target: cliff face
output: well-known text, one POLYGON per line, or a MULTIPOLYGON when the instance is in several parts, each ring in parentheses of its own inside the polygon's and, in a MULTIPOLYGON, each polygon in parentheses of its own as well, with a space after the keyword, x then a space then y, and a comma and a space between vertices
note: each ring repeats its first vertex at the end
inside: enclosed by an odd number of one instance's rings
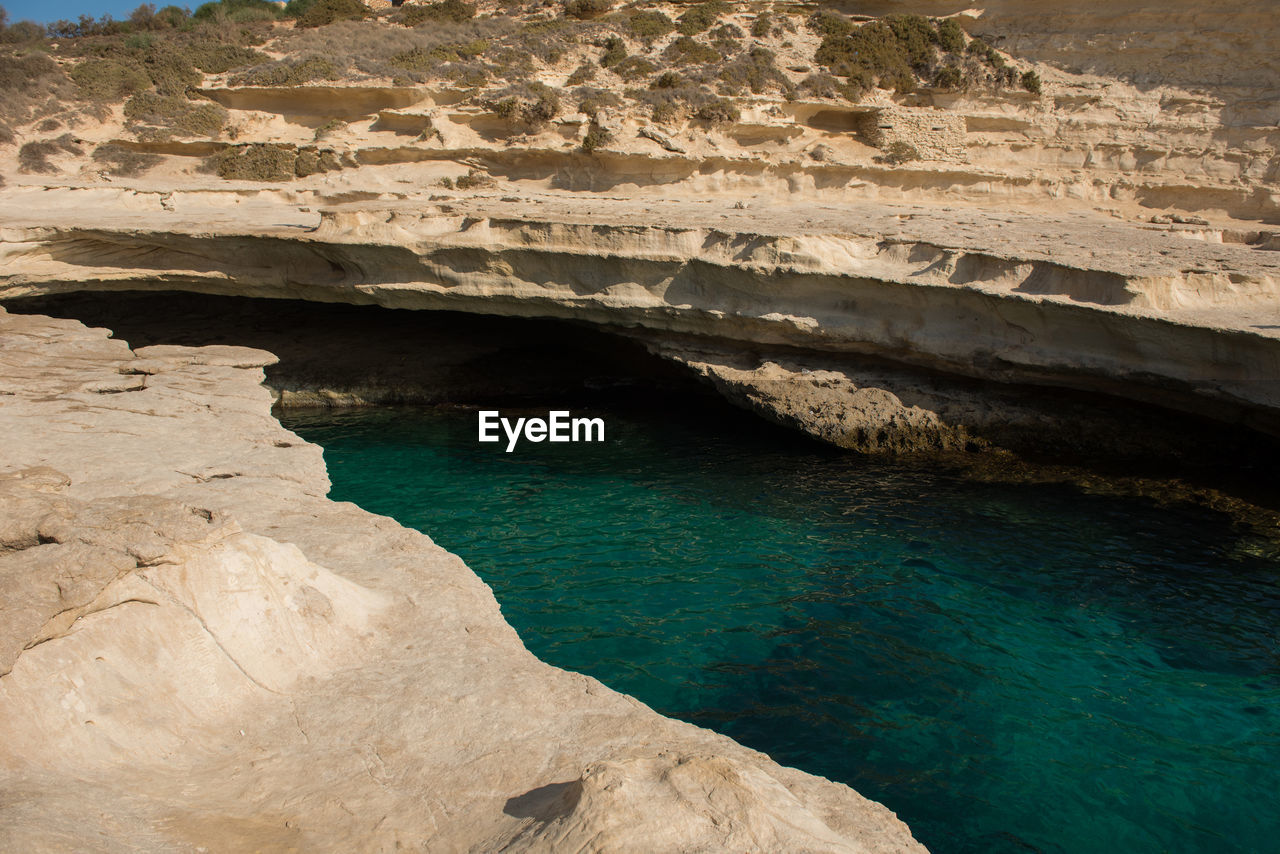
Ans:
MULTIPOLYGON (((837 445, 873 452, 1175 447, 1181 427, 1171 410, 1280 433, 1280 67, 1271 2, 1090 0, 1048 8, 1032 0, 860 2, 825 24, 797 6, 733 6, 691 37, 622 8, 590 21, 482 0, 473 20, 350 20, 311 30, 280 20, 131 41, 102 34, 58 40, 36 58, 5 47, 6 61, 39 81, 0 100, 0 299, 83 291, 168 290, 583 321, 635 339, 744 406, 837 445), (907 24, 939 47, 912 67, 862 72, 819 57, 871 15, 953 15, 962 32, 935 20, 907 24), (219 38, 217 61, 175 53, 219 38), (148 71, 138 79, 109 64, 115 52, 148 71), (1137 417, 1119 399, 1158 407, 1137 417)), ((390 521, 329 500, 320 453, 275 423, 260 369, 274 357, 246 348, 140 348, 69 322, 0 314, 0 623, 0 764, 4 848, 436 850, 919 850, 900 821, 844 787, 806 775, 531 658, 504 622, 488 589, 456 558, 390 521)), ((649 8, 679 19, 686 3, 649 8)))
POLYGON ((259 383, 272 355, 244 348, 130 347, 75 322, 0 314, 0 357, 4 370, 0 499, 0 718, 6 722, 0 765, 6 795, 0 840, 9 851, 111 846, 108 850, 581 850, 723 850, 922 851, 891 812, 839 785, 788 769, 709 731, 669 720, 585 677, 534 660, 503 620, 490 591, 459 559, 390 520, 330 500, 320 449, 283 430, 270 414, 271 396, 259 383))
MULTIPOLYGON (((314 215, 261 194, 228 208, 172 194, 173 213, 135 210, 106 229, 70 210, 45 215, 63 224, 9 229, 4 245, 8 297, 78 290, 171 289, 522 316, 558 317, 644 331, 657 351, 679 361, 749 370, 783 360, 798 365, 787 380, 805 397, 804 367, 840 371, 854 387, 881 389, 899 401, 889 408, 827 405, 832 415, 804 428, 829 441, 866 450, 877 449, 859 436, 887 435, 883 447, 964 448, 997 432, 1000 446, 1055 445, 1062 438, 1044 425, 1054 419, 1017 406, 948 405, 936 395, 917 396, 922 383, 943 390, 948 375, 1019 385, 1055 386, 1122 396, 1274 431, 1280 398, 1278 256, 1247 245, 1208 241, 1206 229, 1114 223, 1064 215, 992 214, 962 209, 914 210, 865 205, 852 212, 793 205, 784 219, 767 209, 670 200, 659 208, 624 200, 478 198, 409 205, 339 205, 314 215), (868 355, 898 363, 897 380, 839 360, 868 355), (943 372, 926 383, 909 375, 920 370, 943 372), (314 227, 281 228, 291 218, 314 227), (232 213, 239 221, 208 227, 232 213)), ((993 391, 960 391, 953 380, 949 394, 965 400, 993 399, 993 391)), ((60 197, 68 204, 84 200, 83 192, 60 197)))

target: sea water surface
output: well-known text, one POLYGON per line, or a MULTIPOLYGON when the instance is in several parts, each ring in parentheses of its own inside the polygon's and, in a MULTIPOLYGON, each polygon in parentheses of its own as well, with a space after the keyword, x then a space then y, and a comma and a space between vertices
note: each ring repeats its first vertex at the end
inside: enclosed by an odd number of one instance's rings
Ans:
POLYGON ((324 447, 335 500, 347 500, 421 530, 460 556, 492 586, 506 617, 534 653, 554 665, 587 673, 664 713, 718 730, 789 765, 845 783, 896 811, 933 852, 1253 852, 1280 851, 1280 558, 1213 512, 1089 494, 1067 487, 982 484, 925 468, 840 454, 751 422, 696 412, 605 411, 607 440, 601 445, 479 445, 474 411, 403 409, 343 414, 286 415, 285 425, 324 447))

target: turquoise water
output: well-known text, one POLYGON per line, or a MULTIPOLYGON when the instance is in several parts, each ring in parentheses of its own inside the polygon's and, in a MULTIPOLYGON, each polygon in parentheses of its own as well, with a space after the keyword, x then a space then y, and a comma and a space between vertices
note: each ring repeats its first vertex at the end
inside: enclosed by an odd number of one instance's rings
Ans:
POLYGON ((493 588, 506 616, 533 652, 551 663, 590 674, 662 712, 719 730, 788 764, 844 782, 894 809, 935 852, 1211 852, 1280 850, 1280 558, 1209 511, 1164 509, 1142 501, 1084 495, 1067 487, 980 485, 943 472, 838 454, 739 418, 610 411, 605 445, 522 445, 513 453, 475 442, 474 411, 403 410, 287 417, 286 425, 325 448, 334 496, 420 529, 463 557, 493 588))

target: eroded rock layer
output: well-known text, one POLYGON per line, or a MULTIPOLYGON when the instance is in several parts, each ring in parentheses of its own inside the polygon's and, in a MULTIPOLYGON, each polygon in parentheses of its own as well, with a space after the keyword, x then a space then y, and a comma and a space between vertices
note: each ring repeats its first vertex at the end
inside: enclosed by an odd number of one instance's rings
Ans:
MULTIPOLYGON (((645 207, 621 200, 477 199, 389 206, 339 205, 316 214, 277 198, 257 196, 235 205, 236 221, 219 222, 221 199, 179 199, 182 215, 119 210, 114 227, 91 227, 71 208, 45 214, 63 222, 8 228, 0 245, 6 265, 0 296, 20 297, 88 290, 173 290, 564 319, 667 336, 729 342, 759 367, 785 358, 810 372, 835 356, 872 356, 907 368, 1001 383, 1068 388, 1145 402, 1276 433, 1280 396, 1280 263, 1274 253, 1249 245, 1206 241, 1202 233, 1175 226, 1133 226, 1085 216, 1042 217, 950 209, 863 207, 853 212, 814 206, 790 208, 785 222, 774 212, 683 202, 645 207)), ((882 407, 828 408, 835 420, 791 419, 819 438, 914 431, 924 422, 895 419, 882 407)), ((991 432, 979 405, 931 411, 933 446, 965 445, 960 430, 991 432)), ((60 206, 84 199, 51 191, 45 198, 60 206)), ((880 447, 910 446, 892 437, 880 447)))

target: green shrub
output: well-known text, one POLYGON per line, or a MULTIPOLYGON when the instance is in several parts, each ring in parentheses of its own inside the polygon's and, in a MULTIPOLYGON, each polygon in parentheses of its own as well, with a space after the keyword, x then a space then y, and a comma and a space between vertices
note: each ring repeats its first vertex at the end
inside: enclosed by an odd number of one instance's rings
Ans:
POLYGON ((671 89, 679 87, 684 83, 683 79, 678 73, 671 71, 666 71, 659 75, 650 82, 650 89, 671 89))
POLYGON ((471 168, 467 175, 459 177, 455 183, 456 188, 461 190, 480 189, 491 187, 496 183, 494 179, 486 173, 479 169, 471 168))
POLYGON ((686 36, 692 36, 707 30, 717 21, 720 16, 729 10, 729 4, 720 0, 710 0, 691 7, 677 19, 677 28, 680 33, 686 36))
POLYGON ((284 10, 284 16, 295 19, 300 17, 304 14, 315 4, 316 0, 288 0, 284 10))
POLYGON ((438 45, 428 50, 420 47, 392 56, 388 62, 391 66, 409 71, 422 72, 430 71, 445 63, 453 63, 478 56, 486 51, 490 45, 484 39, 475 42, 438 45))
POLYGON ((241 180, 267 182, 289 181, 296 177, 297 153, 290 147, 258 143, 228 147, 206 159, 205 166, 220 177, 229 180, 241 180))
MULTIPOLYGON (((881 86, 902 92, 913 91, 915 84, 915 72, 912 66, 910 51, 889 25, 878 20, 852 29, 845 37, 825 37, 815 54, 815 62, 828 68, 835 74, 858 82, 872 81, 881 86)), ((908 35, 913 31, 907 26, 908 35)))
POLYGON ((1035 95, 1042 95, 1042 81, 1037 72, 1033 70, 1029 70, 1021 75, 1020 82, 1023 88, 1027 91, 1035 95))
POLYGON ((594 19, 608 13, 612 8, 613 4, 612 0, 566 0, 564 10, 566 17, 584 20, 594 19))
POLYGON ((153 21, 157 28, 180 28, 188 23, 190 15, 186 8, 175 5, 170 5, 162 8, 154 14, 153 21))
POLYGON ((91 156, 94 161, 107 166, 110 174, 125 177, 137 177, 161 162, 161 158, 154 154, 139 151, 115 144, 107 143, 96 148, 91 156))
POLYGON ((588 63, 583 63, 571 73, 566 82, 566 86, 579 86, 595 79, 596 73, 596 67, 588 63))
POLYGON ((196 69, 191 59, 179 45, 162 42, 155 45, 143 60, 142 67, 149 76, 154 87, 161 94, 179 96, 202 82, 202 75, 196 69))
POLYGON ((317 0, 298 18, 297 26, 301 28, 312 28, 324 26, 343 20, 361 20, 369 15, 369 9, 359 0, 317 0))
POLYGON ((907 162, 920 159, 920 153, 914 146, 902 141, 896 141, 886 146, 882 154, 873 159, 877 162, 892 165, 901 165, 907 162))
POLYGON ((133 95, 124 105, 124 115, 133 123, 161 129, 180 136, 213 138, 220 132, 228 117, 226 109, 210 101, 193 102, 183 97, 148 91, 133 95))
POLYGON ((634 14, 628 19, 628 27, 631 33, 639 40, 649 43, 675 30, 677 25, 667 16, 659 12, 647 11, 642 11, 634 14))
POLYGON ((278 86, 283 87, 298 86, 317 80, 332 80, 340 78, 340 71, 329 59, 319 56, 308 56, 301 59, 279 61, 235 76, 232 82, 238 85, 267 86, 278 86))
POLYGON ((516 84, 498 93, 497 99, 486 101, 485 107, 505 119, 521 122, 535 129, 543 126, 557 115, 560 109, 560 95, 552 88, 538 82, 516 84))
POLYGON ((835 12, 823 10, 817 13, 809 19, 808 24, 809 28, 825 38, 839 39, 847 36, 856 29, 855 24, 843 15, 835 12))
POLYGON ((605 40, 603 47, 605 51, 599 61, 600 66, 606 69, 617 65, 627 58, 627 52, 624 40, 616 36, 611 36, 605 40))
POLYGON ((937 30, 927 18, 917 15, 895 15, 886 17, 884 20, 905 52, 913 69, 923 71, 930 69, 936 61, 937 57, 936 47, 939 37, 937 30))
POLYGON ((81 154, 81 149, 72 134, 66 134, 53 140, 27 142, 18 151, 20 171, 28 173, 37 173, 50 174, 60 171, 47 159, 60 153, 81 154))
POLYGON ((999 70, 1005 67, 1006 64, 1002 55, 996 50, 981 39, 975 39, 968 44, 966 51, 967 53, 978 56, 994 69, 999 70))
POLYGON ((658 71, 658 67, 644 57, 632 56, 625 59, 614 66, 613 71, 627 81, 635 81, 646 77, 658 71))
POLYGON ((836 78, 826 72, 819 72, 808 76, 798 84, 798 88, 806 92, 813 97, 834 99, 840 94, 840 85, 836 78))
POLYGON ((252 65, 267 59, 266 55, 252 49, 236 45, 213 42, 203 42, 190 45, 187 53, 194 66, 201 71, 212 74, 224 73, 233 69, 252 65))
POLYGON ((347 127, 347 123, 337 119, 331 119, 316 129, 313 135, 313 140, 318 142, 330 136, 347 127))
POLYGON ((945 90, 958 90, 964 88, 965 78, 961 69, 956 66, 947 65, 939 67, 934 74, 932 82, 935 87, 945 90))
POLYGON ((669 45, 663 55, 666 60, 679 65, 700 64, 705 64, 718 61, 722 57, 719 52, 689 36, 681 36, 669 45))
POLYGON ((6 124, 20 125, 75 97, 77 87, 58 65, 43 51, 6 51, 0 51, 0 116, 6 124))
POLYGON ((621 102, 617 95, 610 91, 591 87, 582 87, 574 91, 574 95, 578 100, 578 110, 594 121, 602 109, 617 107, 621 102))
POLYGON ((652 113, 652 121, 659 124, 673 124, 684 119, 686 113, 685 109, 678 103, 673 102, 654 105, 652 113))
POLYGON ((740 111, 732 102, 724 99, 717 99, 709 103, 699 106, 694 112, 694 117, 712 124, 720 124, 737 122, 740 118, 740 111))
POLYGON ((76 84, 79 97, 86 100, 117 101, 151 86, 151 78, 136 65, 124 63, 114 59, 88 59, 78 64, 70 73, 70 77, 76 84))
POLYGON ((213 21, 222 20, 242 24, 277 20, 281 13, 280 9, 273 4, 262 0, 217 0, 200 5, 191 16, 198 21, 213 21))
MULTIPOLYGON (((840 88, 840 94, 852 103, 857 103, 877 86, 877 79, 871 72, 864 70, 856 70, 846 77, 844 85, 840 88)), ((899 78, 898 82, 902 82, 903 78, 899 78)), ((908 78, 912 79, 908 72, 908 78)), ((894 85, 891 81, 888 85, 894 85)))
POLYGON ((762 94, 773 86, 785 92, 793 90, 788 79, 777 66, 772 52, 762 47, 754 47, 748 52, 726 64, 721 71, 720 78, 737 93, 746 88, 755 94, 762 94))
POLYGON ((955 18, 947 18, 941 20, 937 23, 938 43, 942 50, 953 53, 961 53, 965 48, 965 33, 955 18))
POLYGON ((330 150, 322 150, 311 147, 305 147, 298 150, 294 162, 294 174, 298 177, 305 177, 314 174, 341 169, 341 162, 336 153, 330 150))
POLYGON ((755 17, 752 23, 751 30, 751 36, 758 38, 762 38, 768 36, 772 28, 772 19, 768 12, 762 12, 755 17))
POLYGON ((442 2, 410 6, 402 8, 396 20, 405 26, 418 27, 430 22, 446 21, 459 23, 474 19, 476 9, 475 5, 461 0, 442 0, 442 2))
POLYGON ((741 50, 741 41, 744 36, 743 30, 732 24, 722 24, 708 33, 712 46, 724 57, 732 56, 741 50))
POLYGON ((612 134, 600 126, 593 124, 589 129, 581 144, 581 150, 585 153, 589 154, 606 145, 612 140, 612 134))

